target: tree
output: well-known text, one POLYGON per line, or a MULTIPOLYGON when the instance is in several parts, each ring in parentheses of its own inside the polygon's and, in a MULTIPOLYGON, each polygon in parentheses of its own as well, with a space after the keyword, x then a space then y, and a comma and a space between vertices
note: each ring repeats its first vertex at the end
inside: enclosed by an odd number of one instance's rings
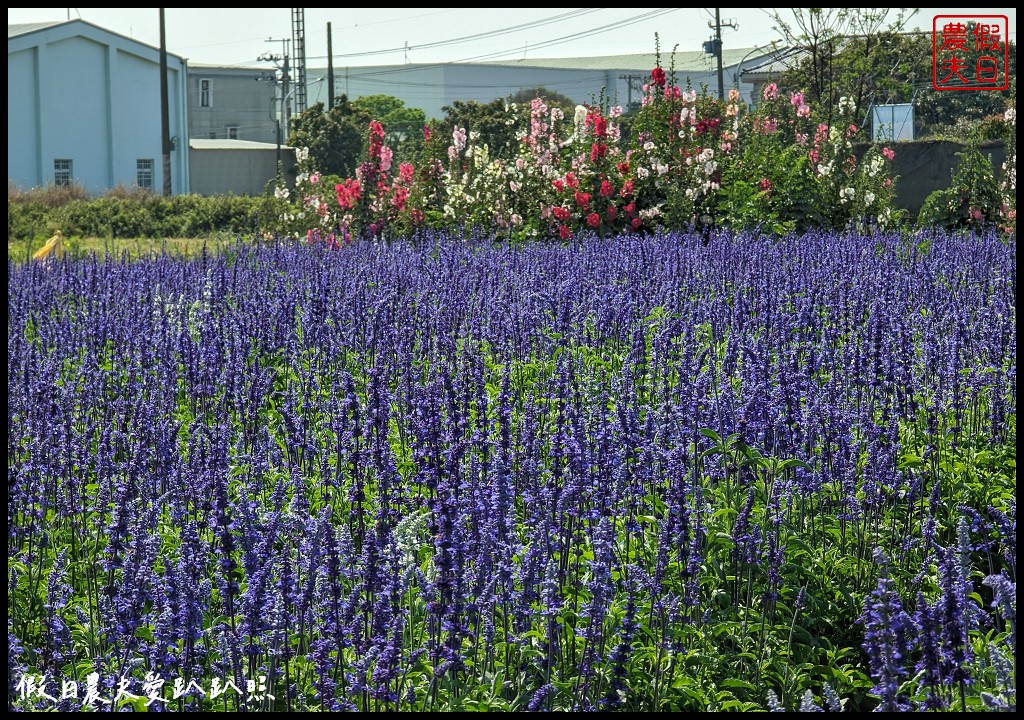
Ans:
POLYGON ((325 112, 323 102, 315 103, 291 121, 288 142, 292 147, 308 147, 310 166, 325 174, 346 177, 353 175, 356 167, 363 158, 368 126, 372 118, 364 109, 353 106, 343 94, 332 109, 325 112))
MULTIPOLYGON (((932 32, 905 32, 907 22, 916 12, 894 11, 890 8, 793 8, 794 20, 789 24, 777 9, 772 15, 776 28, 787 42, 803 50, 803 57, 795 67, 781 74, 778 82, 784 89, 807 91, 807 99, 830 125, 839 99, 844 96, 854 99, 861 121, 865 122, 873 104, 914 103, 917 136, 937 134, 968 136, 984 118, 1003 112, 1009 100, 1015 96, 1015 42, 1008 41, 1010 88, 1004 91, 962 92, 936 90, 933 86, 932 32)), ((973 65, 973 56, 967 55, 967 65, 973 65)), ((968 22, 967 35, 972 33, 972 24, 968 22)))
POLYGON ((540 98, 547 104, 549 108, 558 107, 565 113, 566 117, 572 117, 576 103, 569 97, 555 91, 542 87, 537 87, 518 91, 510 96, 510 102, 520 104, 529 104, 535 99, 540 98))
POLYGON ((827 122, 832 123, 833 111, 841 97, 853 98, 860 113, 866 113, 871 101, 880 95, 887 97, 909 94, 911 88, 908 79, 917 58, 907 52, 908 46, 902 33, 911 17, 918 11, 902 8, 894 13, 892 8, 792 8, 794 19, 790 22, 783 18, 780 9, 769 14, 785 42, 804 51, 802 58, 796 67, 783 74, 781 83, 788 89, 806 91, 809 103, 817 106, 827 122))
POLYGON ((423 142, 423 129, 426 124, 426 114, 422 109, 406 107, 402 99, 382 94, 359 97, 350 104, 354 109, 362 112, 381 123, 385 132, 384 143, 394 150, 396 161, 407 160, 416 155, 423 142))
POLYGON ((504 98, 485 103, 455 100, 452 105, 443 107, 446 116, 437 129, 449 136, 455 127, 464 127, 466 131, 479 133, 479 142, 487 144, 491 157, 516 157, 519 140, 515 133, 522 126, 520 122, 509 123, 512 105, 516 107, 513 116, 520 118, 529 114, 530 105, 534 99, 540 98, 550 107, 560 107, 568 118, 572 118, 576 103, 570 98, 542 87, 521 90, 504 98))

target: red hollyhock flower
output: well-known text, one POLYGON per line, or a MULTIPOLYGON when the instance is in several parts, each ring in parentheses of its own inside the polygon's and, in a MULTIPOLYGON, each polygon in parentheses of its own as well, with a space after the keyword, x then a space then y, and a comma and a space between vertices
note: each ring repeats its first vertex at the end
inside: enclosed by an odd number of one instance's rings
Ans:
POLYGON ((564 225, 560 225, 558 229, 559 236, 561 240, 566 240, 570 238, 572 234, 568 227, 564 225))
POLYGON ((596 212, 592 212, 587 216, 586 220, 588 225, 593 228, 598 228, 600 224, 601 220, 599 214, 596 212))
POLYGON ((659 67, 652 69, 651 76, 652 83, 659 87, 664 87, 666 83, 666 76, 664 70, 659 67))
POLYGON ((581 208, 586 207, 589 203, 591 198, 591 194, 580 191, 576 191, 574 196, 576 204, 581 208))
POLYGON ((603 197, 609 197, 614 193, 614 189, 611 183, 607 180, 602 180, 599 193, 603 197))

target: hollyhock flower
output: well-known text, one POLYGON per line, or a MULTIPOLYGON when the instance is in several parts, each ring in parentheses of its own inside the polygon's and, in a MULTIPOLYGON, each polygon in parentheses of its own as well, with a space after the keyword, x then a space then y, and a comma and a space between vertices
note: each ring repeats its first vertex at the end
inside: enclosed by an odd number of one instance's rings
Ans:
POLYGON ((590 202, 591 196, 590 194, 582 191, 577 190, 574 195, 574 199, 577 205, 582 208, 587 206, 590 202))
POLYGON ((651 71, 651 80, 653 84, 659 87, 664 87, 666 83, 666 75, 663 69, 658 66, 651 71))
POLYGON ((465 150, 467 135, 465 128, 456 127, 453 131, 453 146, 456 152, 461 152, 464 148, 465 150))
POLYGON ((387 173, 391 167, 393 156, 393 150, 388 146, 385 145, 381 147, 380 156, 380 170, 387 173))
POLYGON ((740 99, 740 91, 736 88, 731 88, 728 93, 728 99, 730 103, 737 103, 740 99))
POLYGON ((601 220, 599 215, 597 212, 593 212, 588 214, 586 220, 587 223, 590 227, 595 228, 599 227, 601 220))
POLYGON ((602 180, 600 188, 599 193, 602 197, 610 197, 614 192, 614 188, 609 180, 602 180))
POLYGON ((895 155, 894 151, 888 147, 884 147, 882 150, 882 155, 888 160, 893 160, 895 155))
POLYGON ((563 240, 568 240, 572 235, 571 231, 568 227, 564 225, 560 225, 558 228, 559 237, 563 240))
POLYGON ((763 98, 766 100, 775 100, 778 96, 778 87, 776 83, 772 82, 766 85, 763 90, 763 98))
POLYGON ((570 214, 568 210, 560 206, 556 206, 551 209, 552 213, 556 219, 562 222, 566 222, 569 218, 570 214))

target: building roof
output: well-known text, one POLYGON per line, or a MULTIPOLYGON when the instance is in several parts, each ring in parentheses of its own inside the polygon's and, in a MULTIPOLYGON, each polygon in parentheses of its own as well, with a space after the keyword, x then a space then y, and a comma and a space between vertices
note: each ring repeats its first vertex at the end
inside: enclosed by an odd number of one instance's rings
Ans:
MULTIPOLYGON (((655 53, 641 53, 637 54, 561 58, 527 58, 520 60, 502 60, 486 62, 479 64, 519 67, 588 70, 628 70, 649 72, 658 65, 659 55, 655 53)), ((673 68, 679 73, 713 71, 717 69, 716 56, 700 51, 675 51, 660 53, 660 66, 667 71, 673 68)), ((732 66, 747 58, 762 58, 772 52, 768 49, 760 51, 755 48, 722 48, 723 66, 732 66)))
POLYGON ((768 57, 744 67, 742 73, 744 77, 753 75, 770 76, 781 74, 796 67, 806 52, 803 48, 795 47, 787 47, 768 57))
MULTIPOLYGON (((70 25, 76 23, 96 31, 107 34, 155 51, 159 52, 160 48, 148 44, 139 40, 121 34, 79 18, 68 20, 32 23, 8 24, 8 36, 9 40, 60 26, 70 25)), ((167 56, 173 58, 179 62, 183 62, 185 58, 167 51, 167 56)))
POLYGON ((8 24, 8 37, 11 38, 30 33, 67 22, 68 21, 51 21, 47 22, 8 24))
MULTIPOLYGON (((189 149, 203 150, 277 150, 277 143, 267 143, 255 141, 232 139, 189 139, 189 149)), ((292 146, 285 145, 281 145, 282 149, 292 149, 292 146)))

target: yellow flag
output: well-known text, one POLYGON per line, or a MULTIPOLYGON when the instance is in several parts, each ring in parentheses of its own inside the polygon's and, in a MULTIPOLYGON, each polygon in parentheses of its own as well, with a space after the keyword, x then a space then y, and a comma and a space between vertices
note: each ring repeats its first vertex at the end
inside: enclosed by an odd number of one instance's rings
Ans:
POLYGON ((51 256, 62 259, 64 252, 62 232, 58 230, 46 243, 43 247, 38 250, 33 256, 33 260, 41 260, 51 256))

